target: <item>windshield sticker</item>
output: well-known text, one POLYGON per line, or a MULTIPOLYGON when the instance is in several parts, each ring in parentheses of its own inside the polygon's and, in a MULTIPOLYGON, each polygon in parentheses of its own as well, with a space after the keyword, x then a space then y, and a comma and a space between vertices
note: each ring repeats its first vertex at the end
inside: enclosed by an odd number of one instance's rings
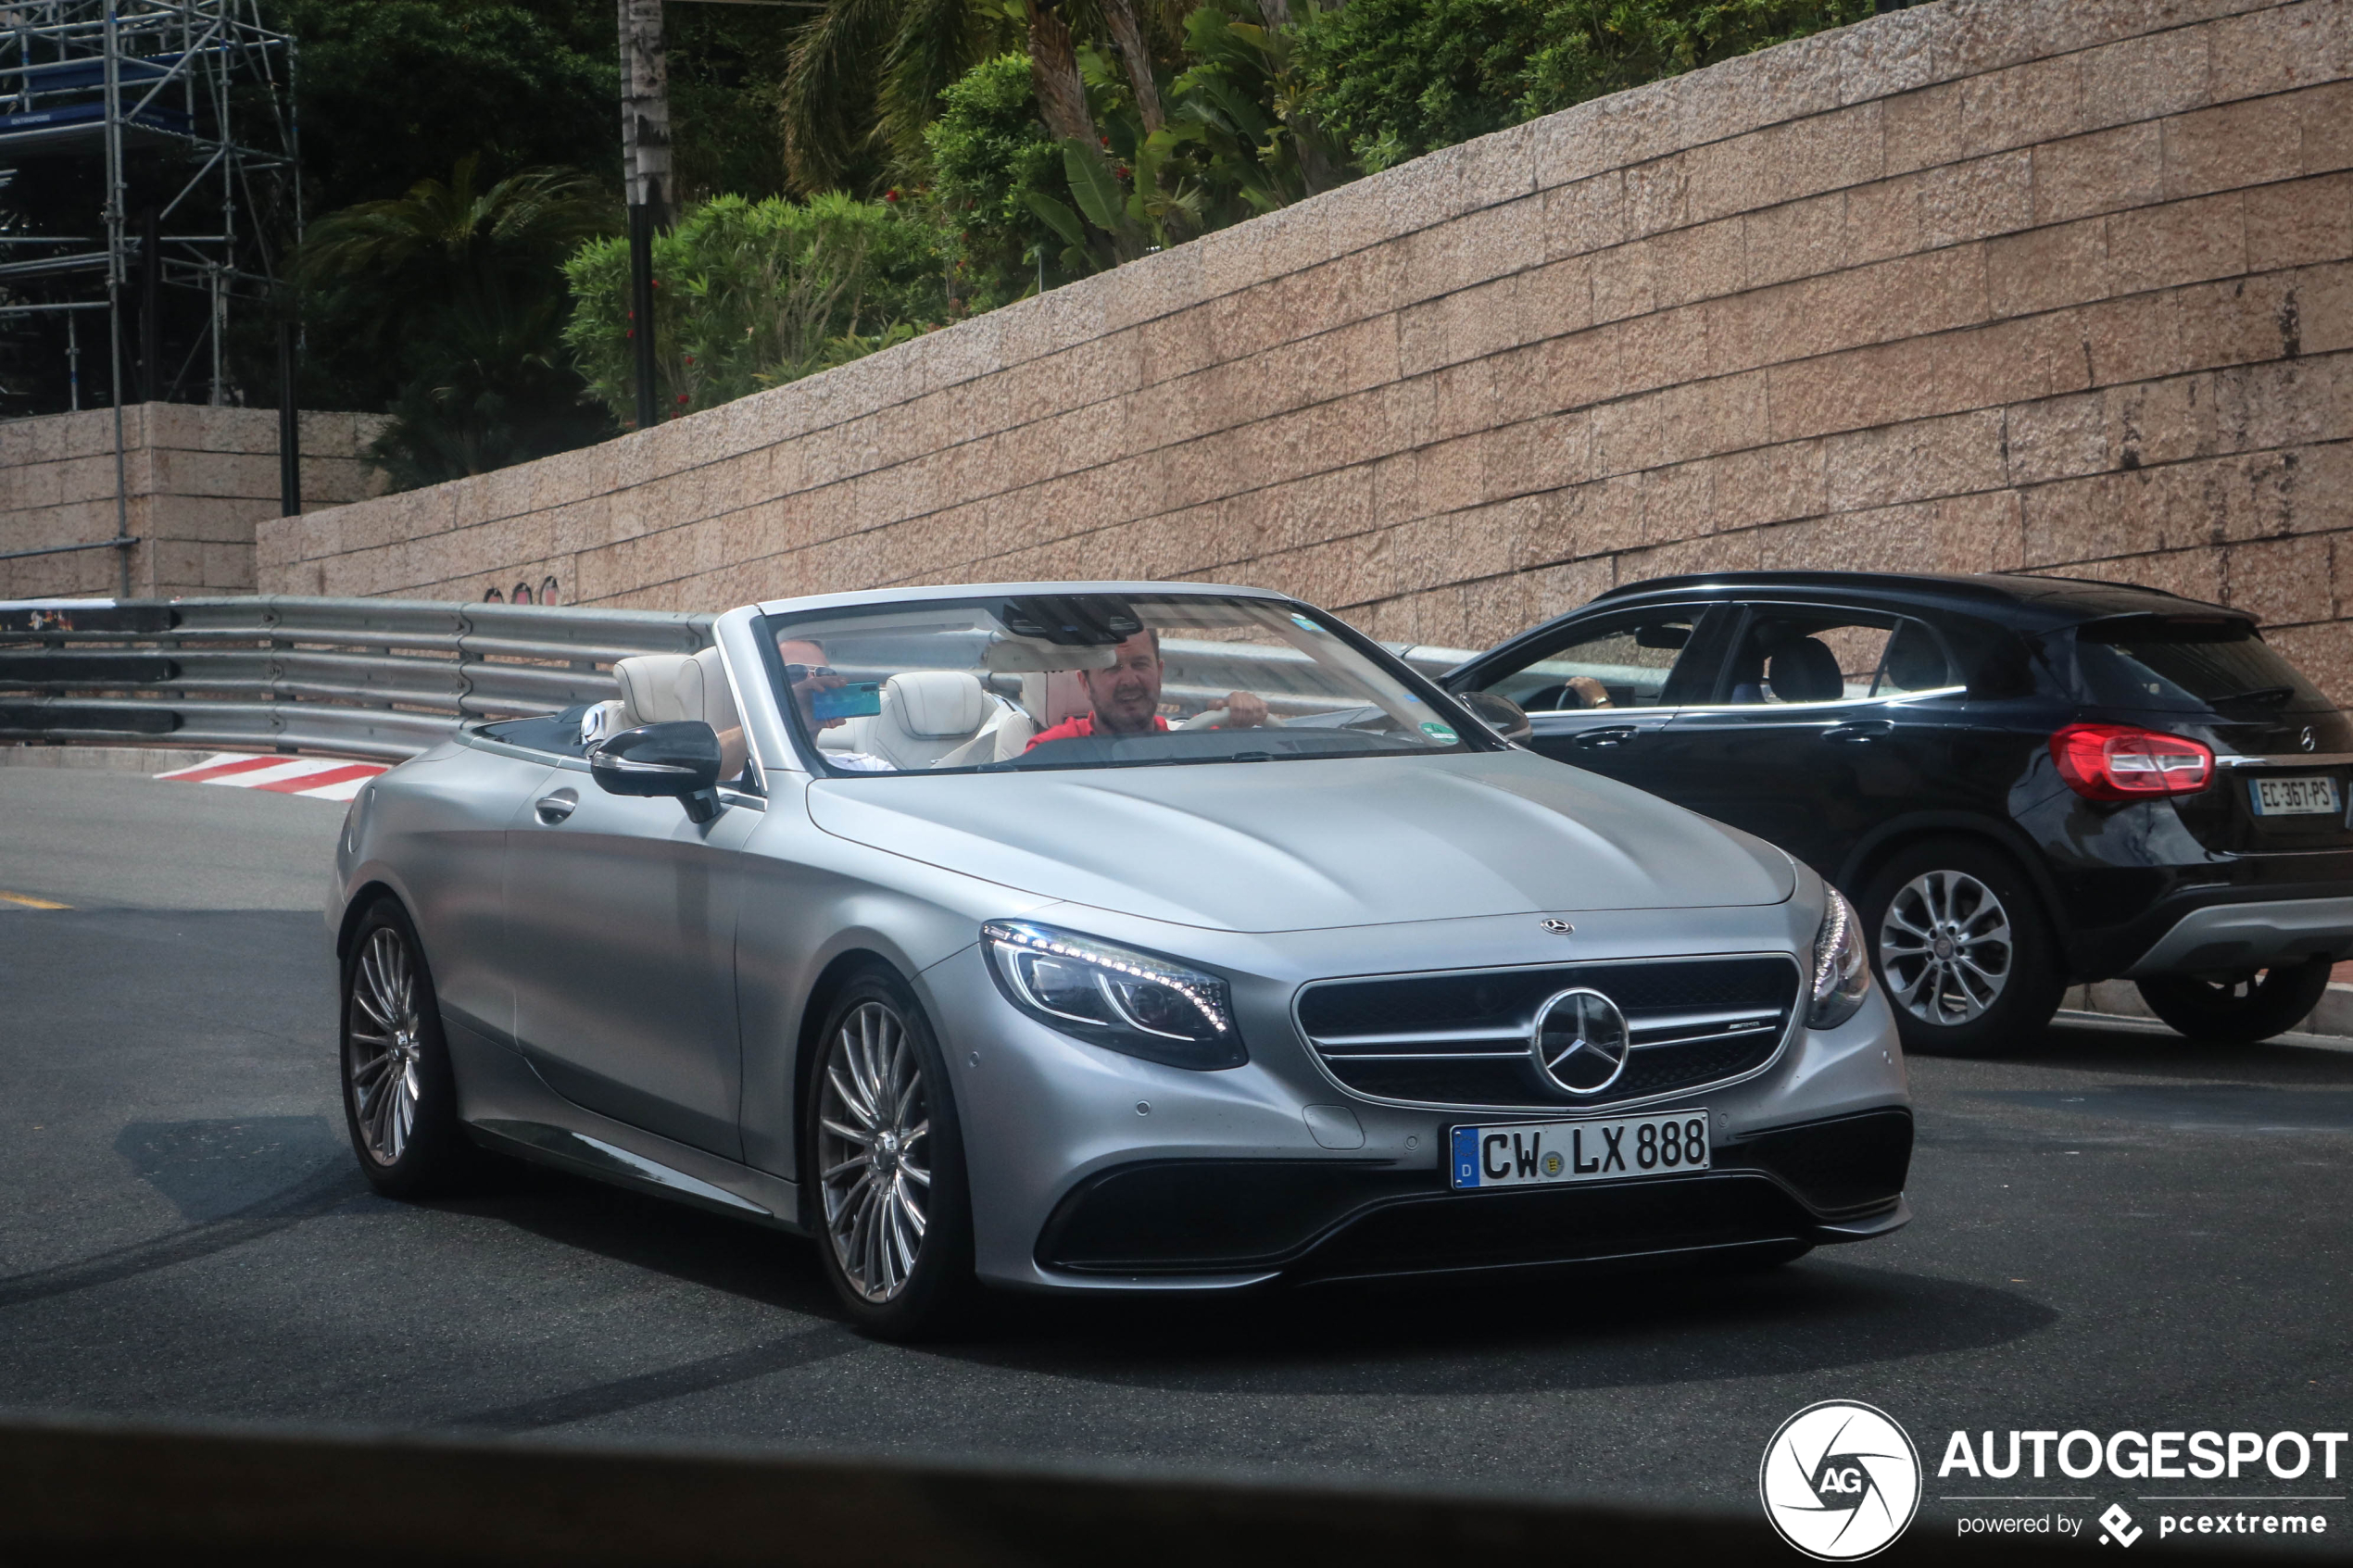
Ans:
POLYGON ((1433 720, 1422 721, 1419 727, 1424 734, 1440 742, 1449 744, 1456 742, 1458 738, 1456 732, 1446 724, 1433 720))

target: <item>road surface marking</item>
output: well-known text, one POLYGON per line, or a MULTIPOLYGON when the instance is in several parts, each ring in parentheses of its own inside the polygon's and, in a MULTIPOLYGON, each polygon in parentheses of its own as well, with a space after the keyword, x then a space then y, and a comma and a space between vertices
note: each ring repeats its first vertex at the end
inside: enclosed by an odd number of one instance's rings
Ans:
POLYGON ((230 753, 217 754, 194 766, 154 775, 163 781, 218 784, 340 801, 352 799, 369 780, 388 770, 385 764, 348 762, 335 759, 230 753))
POLYGON ((0 890, 0 900, 14 905, 35 909, 57 910, 70 909, 69 905, 27 895, 0 890))

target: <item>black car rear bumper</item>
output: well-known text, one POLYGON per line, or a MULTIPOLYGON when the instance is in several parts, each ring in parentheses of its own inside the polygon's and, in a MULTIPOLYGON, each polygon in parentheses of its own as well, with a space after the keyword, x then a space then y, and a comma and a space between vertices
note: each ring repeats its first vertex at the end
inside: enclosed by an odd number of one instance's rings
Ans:
POLYGON ((1901 1199, 1913 1137, 1909 1110, 1891 1108, 1769 1132, 1717 1147, 1714 1171, 1615 1184, 1482 1192, 1450 1192, 1438 1171, 1327 1161, 1191 1160, 1140 1163, 1101 1173, 1065 1197, 1040 1235, 1036 1259, 1048 1271, 1100 1275, 1266 1274, 1293 1284, 1672 1259, 1707 1253, 1765 1252, 1867 1238, 1896 1229, 1910 1217, 1901 1199))
POLYGON ((2353 907, 2353 855, 2250 858, 2229 870, 2246 874, 2243 881, 2179 884, 2164 897, 2143 903, 2133 919, 2113 924, 2079 928, 2071 950, 2074 979, 2091 980, 2257 967, 2311 957, 2344 958, 2353 953, 2353 922, 2342 911, 2353 907))

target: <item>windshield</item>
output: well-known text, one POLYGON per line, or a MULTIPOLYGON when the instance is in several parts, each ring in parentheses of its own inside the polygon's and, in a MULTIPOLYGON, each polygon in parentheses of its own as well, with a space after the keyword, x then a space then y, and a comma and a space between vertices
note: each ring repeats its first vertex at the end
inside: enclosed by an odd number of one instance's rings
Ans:
POLYGON ((2331 709, 2334 706, 2277 652, 2263 642, 2252 623, 2235 617, 2124 616, 2076 629, 2077 666, 2088 699, 2104 705, 2190 711, 2220 708, 2251 712, 2331 709))
POLYGON ((1293 602, 1215 595, 1036 595, 894 604, 769 617, 780 704, 801 744, 831 775, 1153 765, 1429 754, 1470 748, 1451 709, 1436 710, 1423 688, 1380 654, 1293 602))

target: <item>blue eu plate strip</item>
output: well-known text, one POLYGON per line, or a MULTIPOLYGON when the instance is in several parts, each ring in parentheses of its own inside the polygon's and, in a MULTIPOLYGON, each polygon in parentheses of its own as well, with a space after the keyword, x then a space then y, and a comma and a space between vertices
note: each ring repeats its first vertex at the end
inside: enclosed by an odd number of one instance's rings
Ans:
POLYGON ((1458 1188, 1476 1187, 1480 1185, 1480 1173, 1478 1156, 1479 1129, 1473 1127, 1456 1127, 1451 1132, 1451 1155, 1453 1170, 1453 1185, 1458 1188))

